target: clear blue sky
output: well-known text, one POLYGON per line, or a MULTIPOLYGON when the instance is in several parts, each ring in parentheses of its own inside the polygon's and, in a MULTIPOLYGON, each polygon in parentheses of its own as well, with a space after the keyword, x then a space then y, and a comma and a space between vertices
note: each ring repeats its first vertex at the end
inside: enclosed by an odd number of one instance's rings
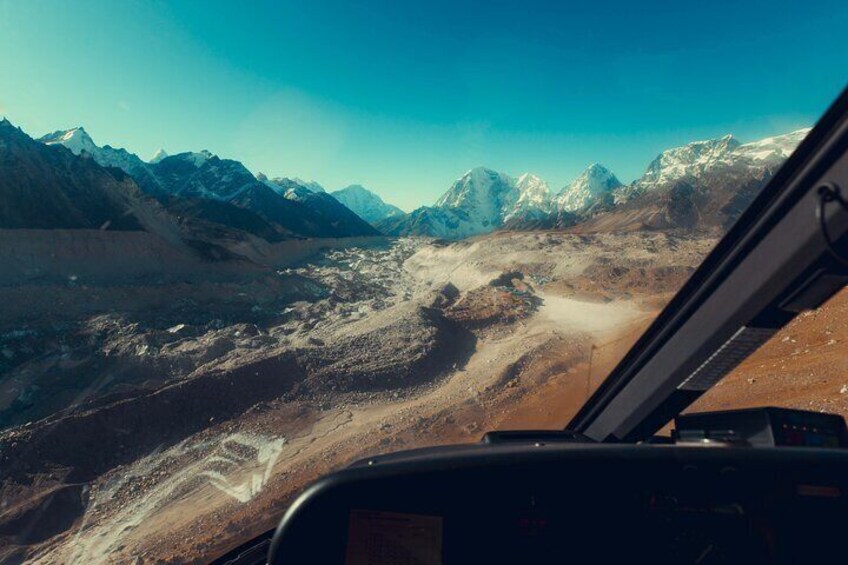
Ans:
POLYGON ((624 182, 636 178, 659 150, 690 141, 732 133, 745 141, 810 125, 848 81, 848 1, 825 2, 643 2, 423 1, 189 2, 0 0, 0 112, 33 136, 82 124, 98 143, 124 147, 148 159, 160 145, 170 152, 204 149, 243 161, 251 170, 317 180, 331 189, 359 182, 407 210, 432 201, 468 168, 482 164, 514 175, 532 170, 559 188, 594 160, 608 165, 624 182))

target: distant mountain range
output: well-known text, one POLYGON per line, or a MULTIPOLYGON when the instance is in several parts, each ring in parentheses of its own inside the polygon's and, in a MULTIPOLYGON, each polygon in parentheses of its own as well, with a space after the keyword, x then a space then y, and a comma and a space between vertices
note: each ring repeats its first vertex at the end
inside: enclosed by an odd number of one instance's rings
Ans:
POLYGON ((39 139, 45 145, 60 145, 70 150, 73 154, 91 159, 101 166, 121 169, 135 179, 140 189, 180 216, 201 220, 248 232, 270 241, 299 237, 337 237, 379 235, 376 229, 324 191, 317 183, 300 184, 290 179, 268 179, 262 175, 254 175, 239 161, 222 159, 206 150, 169 155, 160 149, 149 163, 122 149, 96 145, 82 127, 64 131, 58 131, 39 139))
POLYGON ((681 228, 706 229, 728 227, 809 131, 802 130, 745 144, 728 135, 718 139, 696 142, 664 151, 649 164, 643 176, 626 186, 602 164, 591 164, 571 183, 554 192, 540 177, 528 172, 515 178, 485 167, 473 168, 457 179, 434 205, 421 207, 408 214, 358 184, 329 193, 317 182, 253 174, 239 161, 221 158, 205 150, 169 155, 161 149, 147 162, 123 149, 97 145, 82 127, 51 133, 36 142, 5 120, 0 123, 0 227, 54 227, 104 229, 145 229, 150 217, 162 218, 201 239, 210 233, 231 239, 252 236, 271 242, 287 239, 379 235, 413 235, 457 239, 503 230, 576 228, 581 230, 608 231, 681 228))
POLYGON ((403 216, 405 213, 397 207, 386 203, 377 195, 360 185, 350 185, 348 187, 332 192, 332 196, 370 223, 375 224, 386 219, 403 216))
POLYGON ((43 137, 38 141, 48 145, 60 145, 66 147, 75 155, 80 155, 84 153, 92 158, 95 162, 104 167, 113 167, 118 168, 131 175, 142 190, 147 193, 154 196, 163 196, 165 192, 160 182, 153 173, 149 164, 144 162, 136 155, 121 148, 114 148, 109 145, 98 147, 82 126, 68 130, 58 131, 43 137))
MULTIPOLYGON (((102 167, 92 160, 78 157, 69 151, 59 150, 37 142, 5 120, 0 123, 0 228, 127 230, 153 230, 154 217, 167 218, 162 206, 144 195, 130 175, 119 169, 102 167)), ((68 138, 68 142, 81 144, 86 141, 72 134, 68 138)))
POLYGON ((743 145, 730 135, 715 140, 699 141, 665 151, 650 163, 644 175, 631 184, 624 185, 604 166, 596 163, 589 166, 572 182, 555 193, 536 175, 526 173, 516 178, 482 167, 470 170, 455 182, 434 206, 419 208, 407 215, 390 217, 375 224, 383 233, 390 235, 422 235, 453 239, 482 234, 501 229, 518 230, 564 228, 579 224, 582 230, 615 231, 645 229, 699 229, 726 228, 744 209, 810 130, 803 129, 743 145))

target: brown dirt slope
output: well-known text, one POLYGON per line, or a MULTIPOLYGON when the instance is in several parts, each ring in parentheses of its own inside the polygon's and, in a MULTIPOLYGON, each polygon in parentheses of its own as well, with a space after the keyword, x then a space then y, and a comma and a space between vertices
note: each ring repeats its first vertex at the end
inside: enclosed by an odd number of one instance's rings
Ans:
POLYGON ((848 417, 848 289, 844 289, 820 308, 800 315, 691 407, 690 411, 718 410, 758 406, 777 406, 831 412, 848 417))

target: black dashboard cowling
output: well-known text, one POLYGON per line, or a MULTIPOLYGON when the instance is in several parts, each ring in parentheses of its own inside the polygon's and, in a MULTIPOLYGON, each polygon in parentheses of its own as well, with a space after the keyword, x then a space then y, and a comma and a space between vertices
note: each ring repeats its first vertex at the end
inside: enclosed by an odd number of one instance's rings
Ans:
POLYGON ((613 445, 554 442, 509 442, 449 447, 372 459, 321 479, 296 500, 283 519, 270 546, 269 563, 321 563, 360 564, 404 562, 427 564, 474 563, 548 563, 568 561, 681 563, 686 562, 821 562, 841 545, 841 528, 848 518, 848 450, 812 448, 703 447, 664 445, 613 445))

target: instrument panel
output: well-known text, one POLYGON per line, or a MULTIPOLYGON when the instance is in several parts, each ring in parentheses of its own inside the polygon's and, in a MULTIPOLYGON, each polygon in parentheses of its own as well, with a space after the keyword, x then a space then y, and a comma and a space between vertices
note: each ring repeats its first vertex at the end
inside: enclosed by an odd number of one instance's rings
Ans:
POLYGON ((351 565, 392 564, 438 565, 460 563, 561 563, 590 560, 602 563, 650 562, 655 563, 780 563, 828 561, 833 551, 839 551, 841 525, 847 523, 848 460, 841 451, 782 448, 683 448, 675 446, 550 446, 518 448, 512 445, 503 449, 463 450, 433 460, 411 460, 346 470, 306 493, 284 519, 272 550, 272 563, 303 559, 351 565))

